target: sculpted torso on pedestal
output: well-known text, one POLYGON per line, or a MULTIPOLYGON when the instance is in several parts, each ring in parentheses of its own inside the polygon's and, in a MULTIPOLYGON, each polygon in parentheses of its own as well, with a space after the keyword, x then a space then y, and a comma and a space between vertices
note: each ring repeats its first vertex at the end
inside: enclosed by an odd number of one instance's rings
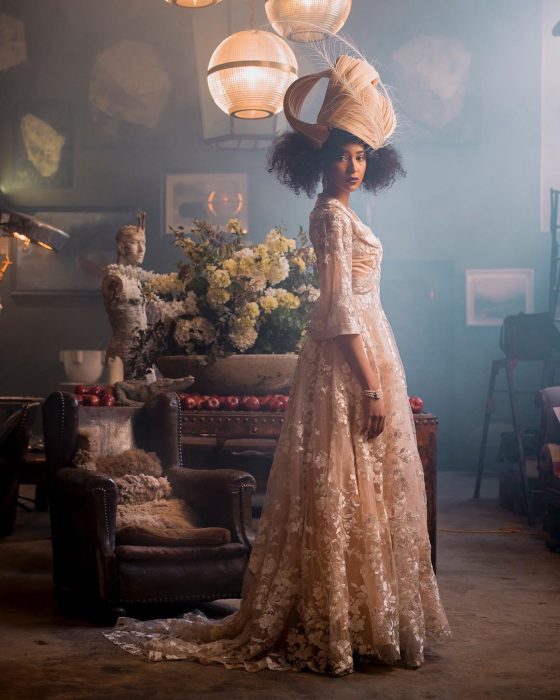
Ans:
POLYGON ((125 378, 131 378, 132 372, 129 363, 130 351, 133 344, 136 332, 147 328, 146 306, 141 283, 141 277, 144 272, 140 266, 144 260, 145 246, 144 214, 139 213, 139 226, 129 225, 121 227, 117 233, 117 264, 109 266, 102 283, 102 295, 113 333, 105 358, 120 357, 123 361, 125 378))

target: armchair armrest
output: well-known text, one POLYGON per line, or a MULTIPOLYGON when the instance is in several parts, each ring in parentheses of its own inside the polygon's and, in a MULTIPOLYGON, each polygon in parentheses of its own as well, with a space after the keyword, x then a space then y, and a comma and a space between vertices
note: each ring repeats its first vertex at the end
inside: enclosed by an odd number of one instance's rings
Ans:
POLYGON ((70 593, 95 600, 100 594, 105 601, 114 598, 115 537, 118 490, 114 481, 107 477, 76 468, 60 468, 57 473, 51 488, 51 518, 53 557, 53 575, 56 594, 60 596, 70 593))
POLYGON ((105 555, 110 555, 114 554, 115 542, 116 514, 118 497, 118 489, 114 481, 108 477, 84 470, 73 468, 62 468, 57 472, 53 497, 56 499, 56 507, 50 510, 58 513, 65 522, 74 532, 86 530, 88 539, 94 537, 98 550, 105 555))
POLYGON ((201 470, 176 467, 168 470, 166 475, 171 483, 174 493, 192 507, 200 518, 202 525, 227 528, 231 533, 233 540, 244 544, 250 549, 255 541, 252 525, 251 496, 256 490, 256 483, 254 477, 246 472, 230 469, 201 470))

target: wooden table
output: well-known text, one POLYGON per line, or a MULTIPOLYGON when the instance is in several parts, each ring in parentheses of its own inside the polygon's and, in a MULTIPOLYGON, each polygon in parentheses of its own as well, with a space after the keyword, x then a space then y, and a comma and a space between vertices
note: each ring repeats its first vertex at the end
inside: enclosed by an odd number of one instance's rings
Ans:
MULTIPOLYGON (((191 437, 209 437, 214 439, 214 451, 209 463, 223 451, 226 441, 258 438, 275 440, 279 437, 284 417, 283 413, 248 412, 244 411, 222 411, 218 412, 206 411, 182 411, 182 429, 183 441, 187 446, 191 437)), ((436 563, 437 489, 437 431, 438 419, 434 414, 422 413, 414 415, 418 448, 423 467, 426 490, 428 531, 432 548, 432 562, 435 568, 436 563)))

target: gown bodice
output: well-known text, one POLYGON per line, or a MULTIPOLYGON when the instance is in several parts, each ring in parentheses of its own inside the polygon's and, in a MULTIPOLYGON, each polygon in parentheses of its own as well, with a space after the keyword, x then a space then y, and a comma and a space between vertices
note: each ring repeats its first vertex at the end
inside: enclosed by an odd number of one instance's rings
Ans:
POLYGON ((343 237, 350 236, 351 240, 350 249, 351 260, 352 294, 379 294, 381 271, 381 264, 383 256, 383 247, 380 240, 367 225, 363 223, 356 213, 332 196, 323 193, 318 196, 317 203, 312 215, 311 238, 319 257, 324 247, 314 234, 313 220, 317 221, 323 217, 329 217, 330 212, 335 211, 341 215, 336 220, 341 222, 343 237), (370 268, 369 274, 364 272, 366 267, 370 268))

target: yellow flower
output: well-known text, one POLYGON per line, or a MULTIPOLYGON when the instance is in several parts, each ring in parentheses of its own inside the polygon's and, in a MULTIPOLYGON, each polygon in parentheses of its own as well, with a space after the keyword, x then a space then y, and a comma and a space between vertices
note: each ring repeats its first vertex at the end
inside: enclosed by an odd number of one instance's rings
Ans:
POLYGON ((268 234, 266 238, 266 245, 270 251, 276 254, 283 254, 296 248, 296 240, 284 237, 278 229, 272 229, 268 234))
POLYGON ((189 255, 195 250, 196 246, 195 242, 191 239, 190 238, 186 238, 181 240, 179 244, 182 248, 185 255, 189 255))
POLYGON ((262 309, 265 313, 269 313, 278 308, 278 302, 276 298, 272 296, 264 296, 259 299, 259 303, 262 309))
POLYGON ((289 309, 295 309, 299 308, 300 304, 299 298, 290 292, 282 289, 277 290, 276 298, 278 302, 279 306, 289 309))
POLYGON ((229 274, 226 270, 222 269, 216 269, 214 266, 208 266, 207 270, 210 270, 210 267, 214 267, 208 275, 208 280, 210 285, 220 288, 225 288, 229 287, 231 283, 231 279, 229 274))
POLYGON ((299 270, 301 272, 305 271, 306 266, 305 262, 302 258, 298 256, 294 256, 292 259, 292 262, 299 270))
POLYGON ((222 288, 214 287, 209 289, 206 295, 206 298, 210 306, 215 308, 228 302, 231 298, 229 292, 222 288))
POLYGON ((242 275, 250 277, 255 269, 255 262, 252 257, 241 257, 238 261, 238 273, 242 275))
POLYGON ((242 306, 241 312, 243 315, 253 320, 257 319, 260 313, 259 307, 256 302, 248 302, 242 306))
POLYGON ((244 235, 247 233, 243 229, 239 220, 235 218, 232 218, 227 221, 226 228, 227 232, 231 233, 235 233, 239 235, 244 235))
POLYGON ((232 258, 227 258, 222 264, 223 269, 231 276, 235 276, 238 272, 238 262, 232 258))
POLYGON ((253 326, 245 326, 242 324, 235 324, 229 334, 229 338, 232 344, 239 350, 243 352, 253 346, 256 341, 258 334, 256 330, 253 326))
POLYGON ((268 261, 269 257, 269 252, 268 247, 264 244, 260 244, 255 247, 255 251, 256 255, 260 257, 262 261, 263 262, 268 261))

